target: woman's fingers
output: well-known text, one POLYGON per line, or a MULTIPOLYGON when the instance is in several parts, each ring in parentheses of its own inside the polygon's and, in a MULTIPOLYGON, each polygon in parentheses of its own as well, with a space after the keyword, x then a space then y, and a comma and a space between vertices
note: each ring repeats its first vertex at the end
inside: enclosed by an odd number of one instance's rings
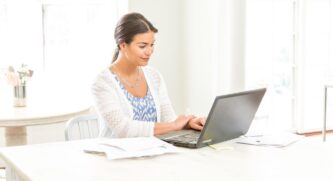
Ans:
POLYGON ((191 123, 191 128, 197 130, 202 130, 203 128, 203 126, 199 124, 195 123, 193 123, 192 125, 191 123))
POLYGON ((197 130, 202 130, 204 125, 206 121, 206 118, 204 117, 197 117, 199 118, 194 118, 190 120, 190 124, 189 122, 191 128, 197 130))

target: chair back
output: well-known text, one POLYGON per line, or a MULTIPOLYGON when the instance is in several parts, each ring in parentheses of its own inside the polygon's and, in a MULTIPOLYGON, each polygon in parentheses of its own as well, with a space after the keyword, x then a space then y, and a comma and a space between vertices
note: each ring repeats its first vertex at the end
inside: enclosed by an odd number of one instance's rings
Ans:
POLYGON ((68 121, 67 121, 65 129, 65 139, 66 141, 83 139, 94 138, 98 137, 99 131, 99 127, 98 116, 95 114, 91 114, 89 115, 83 115, 72 118, 68 121))

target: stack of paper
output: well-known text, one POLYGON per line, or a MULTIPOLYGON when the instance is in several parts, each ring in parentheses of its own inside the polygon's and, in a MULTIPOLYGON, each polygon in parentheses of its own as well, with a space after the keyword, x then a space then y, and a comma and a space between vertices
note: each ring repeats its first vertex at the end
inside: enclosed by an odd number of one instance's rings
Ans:
POLYGON ((111 160, 115 159, 130 158, 137 157, 150 156, 159 155, 167 153, 175 153, 180 151, 172 145, 158 139, 154 137, 137 137, 135 138, 129 138, 107 139, 102 139, 98 141, 98 143, 91 145, 87 145, 84 150, 85 152, 90 153, 103 153, 111 160))
POLYGON ((284 147, 289 145, 303 138, 304 138, 304 136, 291 133, 275 133, 277 134, 267 135, 247 136, 240 137, 240 138, 235 141, 238 143, 247 144, 261 146, 267 146, 280 147, 284 147))

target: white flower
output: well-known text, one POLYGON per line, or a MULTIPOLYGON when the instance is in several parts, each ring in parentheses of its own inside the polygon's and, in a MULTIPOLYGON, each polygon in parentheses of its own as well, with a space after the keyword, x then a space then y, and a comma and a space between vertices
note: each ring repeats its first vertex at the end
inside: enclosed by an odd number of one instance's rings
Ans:
POLYGON ((9 66, 6 74, 7 80, 10 85, 15 86, 22 85, 26 85, 26 82, 32 77, 33 73, 33 71, 29 69, 28 68, 26 64, 22 64, 18 71, 16 73, 15 70, 12 66, 9 66))

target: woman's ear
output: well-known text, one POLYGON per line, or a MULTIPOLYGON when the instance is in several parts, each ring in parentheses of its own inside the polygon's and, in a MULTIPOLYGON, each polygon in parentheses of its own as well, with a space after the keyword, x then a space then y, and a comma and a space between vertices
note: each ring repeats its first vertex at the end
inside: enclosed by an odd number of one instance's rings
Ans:
POLYGON ((124 50, 126 48, 127 44, 124 42, 120 44, 119 43, 119 48, 120 50, 124 50))

